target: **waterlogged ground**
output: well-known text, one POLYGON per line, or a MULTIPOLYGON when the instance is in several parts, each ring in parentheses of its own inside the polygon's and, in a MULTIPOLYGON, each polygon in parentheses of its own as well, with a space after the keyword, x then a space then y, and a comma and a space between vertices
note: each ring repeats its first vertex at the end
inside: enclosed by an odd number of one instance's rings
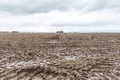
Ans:
POLYGON ((41 34, 35 33, 13 33, 15 34, 9 33, 0 33, 0 80, 120 80, 120 34, 115 33, 113 34, 80 34, 76 33, 62 34, 48 33, 50 34, 44 33, 39 33, 41 34))

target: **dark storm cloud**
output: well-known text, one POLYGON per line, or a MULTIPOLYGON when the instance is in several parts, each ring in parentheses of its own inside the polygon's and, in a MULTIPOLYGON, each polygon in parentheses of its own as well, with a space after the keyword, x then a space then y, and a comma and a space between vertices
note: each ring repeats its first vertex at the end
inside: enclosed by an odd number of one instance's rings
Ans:
POLYGON ((49 12, 53 10, 66 11, 72 9, 79 10, 84 9, 86 11, 91 11, 107 8, 120 8, 120 1, 118 0, 1 0, 0 3, 0 11, 15 13, 24 14, 40 13, 44 13, 49 12))

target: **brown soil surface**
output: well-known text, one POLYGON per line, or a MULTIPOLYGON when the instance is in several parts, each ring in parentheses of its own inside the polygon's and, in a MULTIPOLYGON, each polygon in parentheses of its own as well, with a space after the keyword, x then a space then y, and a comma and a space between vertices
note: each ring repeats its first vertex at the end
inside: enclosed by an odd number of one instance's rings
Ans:
POLYGON ((98 34, 93 33, 89 34, 85 33, 0 33, 0 80, 120 80, 120 34, 114 33, 110 34, 104 33, 96 33, 98 34))

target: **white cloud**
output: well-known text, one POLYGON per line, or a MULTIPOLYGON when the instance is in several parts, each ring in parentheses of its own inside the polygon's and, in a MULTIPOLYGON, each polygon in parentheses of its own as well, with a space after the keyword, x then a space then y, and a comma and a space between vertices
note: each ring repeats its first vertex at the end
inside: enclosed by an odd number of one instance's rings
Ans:
POLYGON ((120 29, 119 25, 120 25, 120 2, 119 0, 55 0, 23 0, 25 1, 19 0, 1 0, 0 3, 0 30, 5 31, 11 31, 16 30, 20 31, 45 32, 50 32, 59 30, 63 30, 68 32, 70 31, 72 32, 77 31, 84 32, 97 32, 95 31, 102 32, 100 31, 107 32, 112 32, 119 31, 120 29))

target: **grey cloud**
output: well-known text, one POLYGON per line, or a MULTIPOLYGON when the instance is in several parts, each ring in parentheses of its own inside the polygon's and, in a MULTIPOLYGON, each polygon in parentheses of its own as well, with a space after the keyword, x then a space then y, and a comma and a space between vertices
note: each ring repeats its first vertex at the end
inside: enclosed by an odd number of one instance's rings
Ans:
POLYGON ((109 3, 109 0, 98 0, 93 4, 91 4, 87 6, 87 10, 89 11, 100 10, 106 8, 109 3))
POLYGON ((94 0, 93 3, 88 3, 85 5, 83 6, 85 6, 84 9, 84 10, 89 11, 93 11, 105 9, 112 9, 114 12, 114 9, 119 8, 120 8, 120 0, 94 0))
POLYGON ((43 13, 48 12, 53 10, 66 11, 70 9, 75 9, 79 10, 83 9, 87 11, 91 11, 107 8, 117 8, 119 7, 120 9, 120 1, 118 0, 94 0, 89 3, 89 2, 84 3, 84 0, 72 0, 74 1, 70 0, 23 0, 25 1, 21 0, 1 0, 0 3, 0 11, 11 12, 11 13, 22 14, 28 14, 39 13, 43 13))
POLYGON ((6 0, 2 0, 0 3, 0 11, 3 11, 17 13, 24 13, 22 14, 26 13, 30 13, 28 14, 35 13, 41 13, 48 12, 52 10, 57 10, 57 9, 62 11, 67 10, 69 6, 67 5, 69 5, 69 1, 67 0, 66 1, 62 0, 53 0, 55 1, 51 0, 24 0, 26 1, 20 0, 12 0, 14 1, 8 0, 8 3, 6 0))
POLYGON ((74 27, 77 26, 101 26, 114 25, 120 25, 120 23, 116 23, 107 21, 95 21, 97 22, 87 23, 66 23, 58 24, 56 23, 55 25, 55 23, 50 26, 57 27, 61 27, 74 26, 74 27))

